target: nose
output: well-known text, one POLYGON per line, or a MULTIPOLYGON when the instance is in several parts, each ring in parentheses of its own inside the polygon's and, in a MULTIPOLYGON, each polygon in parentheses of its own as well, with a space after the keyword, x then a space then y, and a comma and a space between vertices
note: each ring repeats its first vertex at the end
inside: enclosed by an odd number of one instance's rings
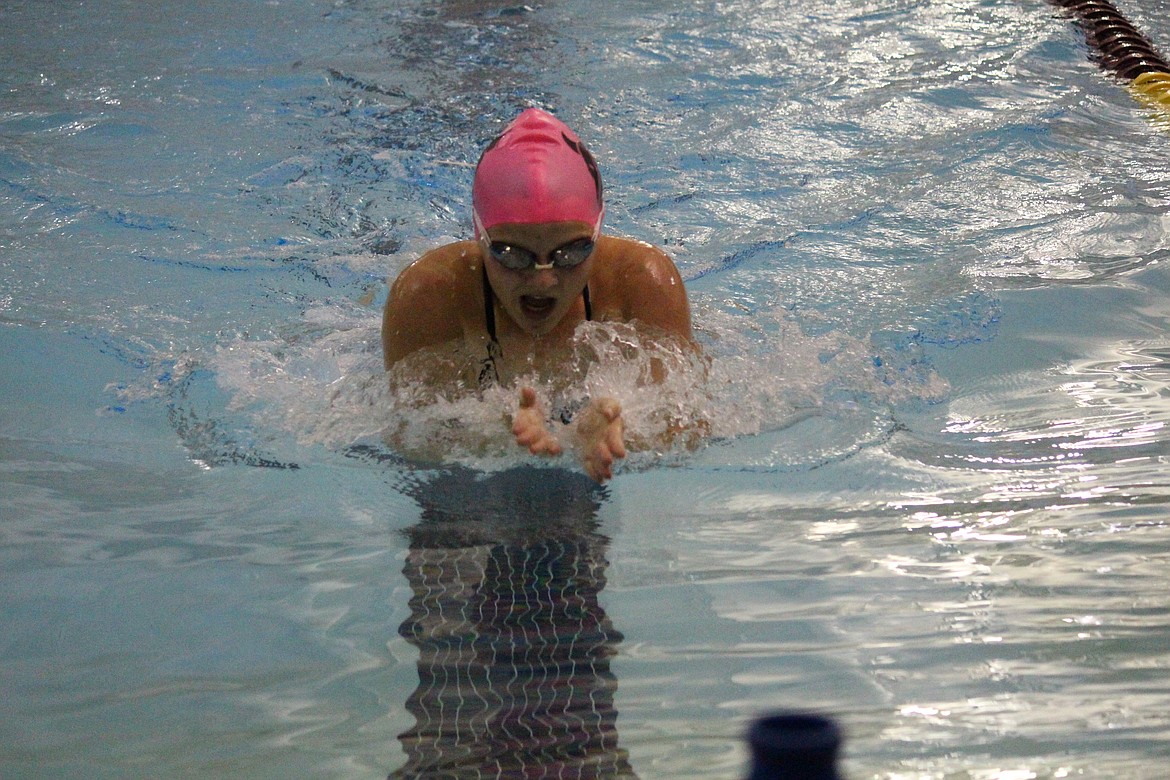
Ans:
POLYGON ((537 268, 531 272, 529 282, 535 287, 546 290, 555 287, 559 281, 559 277, 555 269, 551 267, 537 268))

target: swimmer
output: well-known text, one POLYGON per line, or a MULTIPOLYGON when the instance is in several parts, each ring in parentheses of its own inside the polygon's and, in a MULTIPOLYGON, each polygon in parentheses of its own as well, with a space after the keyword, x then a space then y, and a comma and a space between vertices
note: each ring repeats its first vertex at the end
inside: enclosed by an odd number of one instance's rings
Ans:
MULTIPOLYGON (((605 210, 601 178, 592 155, 568 126, 545 111, 531 107, 520 114, 484 151, 475 170, 472 193, 474 240, 451 243, 427 252, 397 276, 386 302, 381 330, 386 370, 420 350, 451 346, 473 355, 459 377, 427 376, 429 383, 457 382, 477 388, 514 382, 520 375, 553 373, 568 352, 576 326, 587 320, 622 321, 695 349, 686 290, 675 264, 662 250, 642 242, 601 233, 605 210)), ((611 397, 591 398, 581 410, 551 423, 535 388, 523 385, 510 424, 515 443, 536 455, 555 456, 563 452, 562 438, 568 436, 587 475, 601 483, 613 477, 613 464, 628 453, 620 402, 611 397)))

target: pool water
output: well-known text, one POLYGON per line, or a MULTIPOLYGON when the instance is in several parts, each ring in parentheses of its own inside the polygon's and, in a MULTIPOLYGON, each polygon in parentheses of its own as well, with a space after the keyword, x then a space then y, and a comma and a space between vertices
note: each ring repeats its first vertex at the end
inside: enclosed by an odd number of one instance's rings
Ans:
MULTIPOLYGON (((842 770, 851 778, 1162 778, 1170 755, 1170 124, 1091 63, 1075 25, 1040 0, 886 0, 875 2, 399 2, 6 3, 0 15, 0 561, 0 777, 197 777, 582 776, 742 777, 747 721, 772 708, 812 709, 835 716, 847 735, 842 770), (609 230, 665 246, 684 275, 710 372, 647 393, 623 359, 605 359, 580 381, 621 398, 635 430, 650 429, 663 406, 708 419, 713 434, 699 449, 637 454, 601 489, 565 461, 534 462, 488 434, 511 395, 437 399, 421 412, 407 412, 382 375, 378 328, 388 280, 431 245, 469 235, 470 172, 481 147, 523 106, 551 107, 591 145, 607 182, 609 230), (446 463, 414 463, 382 443, 390 425, 439 441, 446 463)), ((1170 2, 1129 0, 1118 5, 1164 52, 1170 45, 1170 2)), ((580 333, 586 352, 632 335, 601 323, 580 333)))

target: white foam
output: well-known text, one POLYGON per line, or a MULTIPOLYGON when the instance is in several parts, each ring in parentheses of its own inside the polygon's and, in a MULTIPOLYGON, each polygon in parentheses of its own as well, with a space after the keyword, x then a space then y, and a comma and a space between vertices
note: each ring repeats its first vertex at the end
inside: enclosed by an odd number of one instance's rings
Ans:
MULTIPOLYGON (((571 406, 588 398, 611 396, 622 404, 628 439, 644 451, 632 457, 627 467, 643 467, 667 459, 685 458, 696 437, 668 435, 673 427, 705 431, 704 442, 734 440, 782 430, 807 416, 853 416, 859 407, 877 407, 916 398, 931 400, 947 392, 945 383, 926 367, 891 366, 874 356, 874 345, 836 330, 813 334, 780 311, 748 317, 709 306, 696 307, 703 356, 696 356, 665 340, 648 337, 632 325, 608 322, 583 323, 576 334, 571 355, 559 377, 521 376, 512 385, 479 391, 457 386, 435 388, 411 377, 410 370, 423 368, 407 361, 397 373, 394 390, 382 366, 379 313, 374 310, 326 305, 308 310, 300 327, 283 339, 255 340, 240 338, 219 346, 208 362, 230 400, 227 412, 249 414, 258 430, 254 440, 267 441, 289 433, 300 443, 340 450, 358 443, 390 443, 415 459, 453 461, 489 470, 528 461, 530 457, 512 442, 508 421, 516 406, 519 386, 533 386, 550 407, 571 406), (662 383, 650 381, 653 363, 669 368, 662 383)), ((452 360, 438 352, 416 360, 452 360)), ((859 440, 871 437, 872 431, 858 429, 859 440)))

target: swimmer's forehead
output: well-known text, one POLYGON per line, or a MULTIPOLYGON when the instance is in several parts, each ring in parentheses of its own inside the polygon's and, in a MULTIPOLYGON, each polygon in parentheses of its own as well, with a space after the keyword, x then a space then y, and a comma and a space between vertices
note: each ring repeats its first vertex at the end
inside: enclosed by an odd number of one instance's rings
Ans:
POLYGON ((499 223, 488 230, 488 236, 494 242, 512 243, 534 249, 545 247, 554 248, 573 241, 592 238, 593 226, 579 221, 561 221, 540 223, 499 223))

